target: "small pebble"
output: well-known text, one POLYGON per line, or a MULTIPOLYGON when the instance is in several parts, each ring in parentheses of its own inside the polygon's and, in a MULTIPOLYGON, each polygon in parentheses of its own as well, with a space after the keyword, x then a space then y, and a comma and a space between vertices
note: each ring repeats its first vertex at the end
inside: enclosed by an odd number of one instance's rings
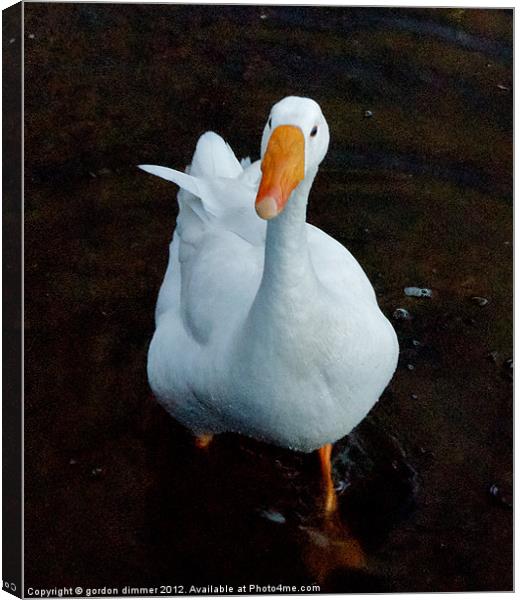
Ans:
POLYGON ((279 524, 284 524, 286 521, 285 517, 280 513, 276 511, 272 510, 264 510, 260 512, 261 516, 271 521, 272 522, 279 524))
POLYGON ((415 394, 411 394, 411 399, 416 400, 418 400, 418 396, 415 394))
POLYGON ((393 316, 394 320, 410 320, 411 318, 410 312, 403 308, 398 308, 394 311, 393 316))
POLYGON ((91 470, 91 475, 93 478, 97 478, 101 476, 103 472, 103 469, 99 467, 96 467, 91 470))
POLYGON ((410 364, 407 364, 407 368, 409 371, 413 371, 415 369, 414 365, 410 364))
POLYGON ((349 481, 344 480, 340 480, 335 486, 334 488, 338 494, 342 493, 351 485, 349 481))
POLYGON ((11 44, 15 42, 15 38, 11 38, 9 41, 9 44, 11 44))
POLYGON ((496 351, 490 351, 486 356, 489 360, 495 363, 499 362, 498 361, 499 353, 496 351))
POLYGON ((420 446, 419 451, 421 454, 421 455, 426 456, 430 458, 434 458, 435 456, 434 452, 425 448, 425 447, 420 446))
POLYGON ((422 343, 419 341, 414 339, 413 341, 412 339, 412 345, 417 348, 422 346, 422 343))
POLYGON ((99 172, 96 172, 100 175, 109 175, 113 172, 109 169, 107 168, 103 168, 97 171, 99 172))
POLYGON ((34 39, 35 37, 35 35, 34 34, 30 34, 27 36, 31 39, 34 39))
POLYGON ((77 460, 72 458, 69 461, 69 465, 75 465, 77 464, 77 460))
POLYGON ((425 288, 411 287, 407 287, 403 289, 406 296, 413 297, 421 297, 430 298, 432 297, 432 293, 431 289, 425 288))
POLYGON ((267 19, 267 15, 265 13, 261 13, 263 14, 260 14, 260 19, 264 20, 267 19))
POLYGON ((371 118, 373 116, 373 112, 370 110, 365 110, 364 113, 364 117, 367 118, 371 118))
POLYGON ((489 302, 489 300, 483 297, 476 296, 471 298, 472 301, 482 307, 486 306, 489 302))
POLYGON ((493 500, 500 504, 509 508, 512 508, 512 497, 507 494, 503 492, 497 484, 492 484, 489 489, 489 493, 493 500))

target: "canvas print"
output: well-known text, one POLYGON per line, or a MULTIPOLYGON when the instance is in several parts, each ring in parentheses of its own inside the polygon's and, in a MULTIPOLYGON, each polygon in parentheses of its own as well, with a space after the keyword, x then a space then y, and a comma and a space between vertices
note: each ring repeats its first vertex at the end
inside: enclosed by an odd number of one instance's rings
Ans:
POLYGON ((30 2, 3 11, 4 122, 4 468, 4 542, 4 590, 20 597, 74 597, 497 591, 512 590, 512 386, 513 9, 82 3, 30 2))

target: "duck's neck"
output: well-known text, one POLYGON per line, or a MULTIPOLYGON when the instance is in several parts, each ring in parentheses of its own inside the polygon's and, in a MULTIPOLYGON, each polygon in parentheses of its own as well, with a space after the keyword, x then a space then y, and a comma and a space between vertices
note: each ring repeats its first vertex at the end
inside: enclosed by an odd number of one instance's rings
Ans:
POLYGON ((317 282, 314 271, 311 264, 307 240, 306 221, 306 213, 308 197, 316 172, 309 174, 293 192, 283 212, 277 217, 268 223, 267 229, 263 275, 261 283, 253 310, 268 311, 271 315, 295 310, 299 301, 305 301, 305 297, 313 290, 317 282))

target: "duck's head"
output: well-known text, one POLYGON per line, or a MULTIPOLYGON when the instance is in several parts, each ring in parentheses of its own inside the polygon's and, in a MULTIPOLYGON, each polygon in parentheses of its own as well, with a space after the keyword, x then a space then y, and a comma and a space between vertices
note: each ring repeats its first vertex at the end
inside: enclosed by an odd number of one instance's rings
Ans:
POLYGON ((307 98, 289 96, 274 104, 263 132, 261 151, 261 164, 262 176, 255 204, 257 214, 264 219, 272 219, 282 212, 294 189, 308 176, 314 177, 317 169, 327 152, 329 141, 329 129, 320 107, 315 101, 307 98))

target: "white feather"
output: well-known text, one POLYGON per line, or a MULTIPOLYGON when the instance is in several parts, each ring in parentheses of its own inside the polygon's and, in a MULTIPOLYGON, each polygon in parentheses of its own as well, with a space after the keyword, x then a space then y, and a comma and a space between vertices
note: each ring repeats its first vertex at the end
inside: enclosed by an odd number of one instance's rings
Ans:
MULTIPOLYGON (((156 396, 172 415, 198 434, 234 431, 283 446, 309 451, 344 436, 367 414, 392 376, 397 361, 398 349, 395 331, 379 309, 373 289, 360 265, 345 248, 318 228, 304 223, 307 198, 315 171, 310 170, 304 181, 293 193, 284 212, 270 223, 266 240, 266 223, 255 214, 254 205, 261 174, 259 162, 240 164, 226 142, 210 131, 200 138, 188 174, 163 167, 141 165, 144 170, 183 187, 179 194, 180 213, 170 251, 170 259, 157 304, 156 329, 148 355, 148 378, 156 396)), ((283 119, 307 130, 321 114, 317 104, 289 98, 274 107, 271 119, 283 119)), ((306 163, 319 165, 328 144, 328 129, 324 125, 321 130, 326 139, 306 151, 306 163)))

